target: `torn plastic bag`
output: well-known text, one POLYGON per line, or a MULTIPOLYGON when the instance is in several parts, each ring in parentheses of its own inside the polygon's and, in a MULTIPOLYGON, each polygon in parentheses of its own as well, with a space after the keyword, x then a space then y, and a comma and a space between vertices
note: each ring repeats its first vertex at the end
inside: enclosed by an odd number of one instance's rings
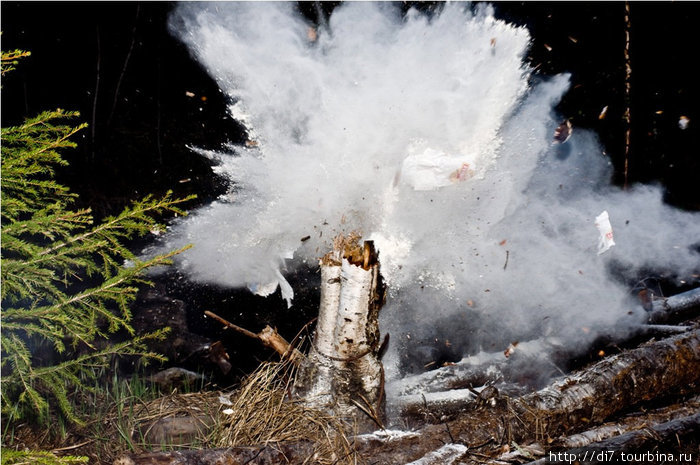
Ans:
POLYGON ((409 149, 409 154, 403 161, 401 172, 401 180, 418 191, 434 190, 443 187, 472 178, 475 174, 474 165, 475 156, 465 155, 451 155, 439 150, 429 147, 425 148, 412 145, 409 149))
POLYGON ((598 215, 595 220, 595 225, 599 231, 598 254, 600 255, 615 245, 612 228, 607 210, 598 215))

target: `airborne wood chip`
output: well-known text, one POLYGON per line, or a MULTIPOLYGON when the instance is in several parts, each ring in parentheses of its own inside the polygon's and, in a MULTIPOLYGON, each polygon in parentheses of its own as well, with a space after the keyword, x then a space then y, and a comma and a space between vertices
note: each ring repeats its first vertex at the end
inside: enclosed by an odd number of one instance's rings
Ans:
POLYGON ((572 124, 571 124, 570 120, 566 120, 558 126, 554 132, 553 143, 565 143, 571 137, 573 130, 572 124))

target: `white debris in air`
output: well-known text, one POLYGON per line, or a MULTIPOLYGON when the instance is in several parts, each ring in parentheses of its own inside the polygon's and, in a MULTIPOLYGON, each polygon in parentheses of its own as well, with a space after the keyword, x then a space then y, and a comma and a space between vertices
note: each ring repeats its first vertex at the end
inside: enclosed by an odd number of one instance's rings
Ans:
POLYGON ((595 220, 595 225, 599 232, 598 253, 599 255, 605 252, 615 245, 612 228, 607 210, 598 215, 595 220))

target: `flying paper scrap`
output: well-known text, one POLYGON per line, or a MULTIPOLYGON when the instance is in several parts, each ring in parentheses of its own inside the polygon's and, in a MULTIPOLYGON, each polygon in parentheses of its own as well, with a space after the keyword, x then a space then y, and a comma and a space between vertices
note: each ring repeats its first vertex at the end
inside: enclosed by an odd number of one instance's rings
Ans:
POLYGON ((612 228, 607 210, 598 215, 595 220, 595 225, 600 233, 598 247, 598 255, 602 254, 610 248, 615 245, 612 228))
POLYGON ((475 176, 474 165, 474 156, 462 155, 455 156, 432 148, 426 148, 421 151, 411 150, 409 155, 405 159, 402 166, 401 175, 404 181, 418 191, 424 191, 433 190, 470 179, 475 176))

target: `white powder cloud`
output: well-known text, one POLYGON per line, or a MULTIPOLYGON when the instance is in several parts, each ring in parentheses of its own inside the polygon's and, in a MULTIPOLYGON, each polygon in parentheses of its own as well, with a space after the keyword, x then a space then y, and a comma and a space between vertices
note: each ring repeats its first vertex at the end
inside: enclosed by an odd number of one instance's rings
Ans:
POLYGON ((651 267, 687 273, 698 267, 699 216, 664 206, 659 188, 641 186, 625 193, 609 185, 611 168, 594 135, 577 129, 566 144, 552 145, 552 136, 560 121, 552 110, 569 86, 568 76, 537 77, 523 60, 530 40, 528 31, 495 19, 491 8, 449 3, 430 18, 413 10, 403 17, 392 4, 352 2, 338 6, 314 42, 309 40, 308 25, 289 3, 188 3, 178 6, 170 24, 231 100, 231 115, 244 120, 259 147, 236 147, 211 155, 220 161, 219 172, 233 181, 229 195, 178 223, 167 238, 168 246, 191 242, 196 246, 178 263, 195 279, 227 286, 249 286, 261 292, 271 291, 270 283, 285 282, 281 274, 291 256, 312 264, 329 249, 334 234, 356 230, 376 241, 391 294, 381 319, 384 330, 400 332, 421 327, 439 317, 487 317, 498 320, 511 333, 555 332, 573 341, 581 336, 580 328, 613 325, 632 308, 625 288, 611 279, 608 268, 613 260, 629 270, 651 267), (595 217, 608 210, 616 245, 599 256, 595 217))

